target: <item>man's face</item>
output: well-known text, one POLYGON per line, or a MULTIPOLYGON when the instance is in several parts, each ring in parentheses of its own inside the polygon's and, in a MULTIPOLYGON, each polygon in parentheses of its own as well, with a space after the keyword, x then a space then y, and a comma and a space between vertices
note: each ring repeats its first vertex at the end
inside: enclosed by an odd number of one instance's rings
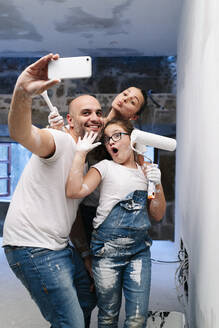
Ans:
POLYGON ((71 102, 69 106, 69 113, 67 116, 68 122, 72 130, 73 134, 77 139, 79 136, 83 137, 86 132, 90 132, 92 131, 98 133, 99 138, 102 132, 103 126, 103 114, 99 103, 96 98, 88 95, 84 95, 78 97, 71 102))

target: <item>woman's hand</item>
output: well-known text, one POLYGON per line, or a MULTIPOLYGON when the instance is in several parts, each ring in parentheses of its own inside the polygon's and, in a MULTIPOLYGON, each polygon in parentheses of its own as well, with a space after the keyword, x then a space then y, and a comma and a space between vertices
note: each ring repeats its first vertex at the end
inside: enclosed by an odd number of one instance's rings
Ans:
POLYGON ((147 165, 146 169, 145 173, 146 171, 146 176, 149 181, 154 183, 155 186, 161 184, 161 173, 160 169, 156 166, 152 164, 153 165, 147 165))
POLYGON ((154 219, 156 221, 160 221, 163 217, 165 213, 166 207, 166 203, 162 185, 161 184, 161 172, 159 168, 158 169, 157 164, 150 164, 145 167, 145 174, 148 180, 148 192, 149 206, 148 210, 150 217, 154 219))
MULTIPOLYGON (((58 113, 58 110, 55 110, 51 112, 50 113, 48 117, 48 121, 51 128, 55 129, 62 130, 64 126, 64 120, 62 116, 58 113)), ((56 109, 56 107, 53 108, 56 109)))

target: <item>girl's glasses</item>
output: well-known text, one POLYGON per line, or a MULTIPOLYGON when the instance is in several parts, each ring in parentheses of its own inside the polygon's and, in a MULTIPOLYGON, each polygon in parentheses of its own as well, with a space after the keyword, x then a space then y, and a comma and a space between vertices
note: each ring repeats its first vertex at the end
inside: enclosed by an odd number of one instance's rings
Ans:
POLYGON ((120 140, 122 135, 130 135, 127 133, 122 132, 118 132, 113 134, 111 134, 113 135, 109 137, 109 136, 104 135, 104 143, 107 144, 110 142, 110 138, 111 139, 115 142, 116 142, 120 140))

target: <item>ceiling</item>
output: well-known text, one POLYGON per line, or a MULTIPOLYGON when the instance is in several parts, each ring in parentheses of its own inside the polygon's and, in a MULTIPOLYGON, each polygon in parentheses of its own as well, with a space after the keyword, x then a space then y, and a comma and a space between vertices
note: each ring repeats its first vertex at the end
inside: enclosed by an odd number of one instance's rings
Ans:
POLYGON ((182 0, 6 0, 0 0, 0 56, 40 56, 50 52, 59 53, 61 57, 89 55, 94 56, 161 56, 176 55, 177 47, 177 38, 182 0))

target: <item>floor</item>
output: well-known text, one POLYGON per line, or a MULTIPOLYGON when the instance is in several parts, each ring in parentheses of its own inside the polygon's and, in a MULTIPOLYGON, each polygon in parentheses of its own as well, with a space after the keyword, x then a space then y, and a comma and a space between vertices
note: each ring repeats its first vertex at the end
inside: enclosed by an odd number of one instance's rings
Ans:
MULTIPOLYGON (((37 308, 24 288, 10 270, 6 261, 2 248, 0 248, 0 288, 1 300, 0 307, 0 328, 49 328, 50 326, 42 317, 37 308)), ((150 306, 149 310, 154 311, 172 311, 183 312, 183 306, 179 302, 177 296, 177 292, 175 284, 175 273, 179 263, 170 263, 178 259, 177 258, 178 251, 175 243, 163 241, 154 241, 151 250, 152 258, 157 261, 152 261, 152 283, 150 299, 150 306)), ((92 314, 91 328, 97 327, 97 309, 95 309, 92 314)), ((122 306, 120 317, 120 322, 119 327, 122 327, 122 323, 124 319, 124 306, 122 306)), ((2 241, 0 237, 0 247, 2 241)))

